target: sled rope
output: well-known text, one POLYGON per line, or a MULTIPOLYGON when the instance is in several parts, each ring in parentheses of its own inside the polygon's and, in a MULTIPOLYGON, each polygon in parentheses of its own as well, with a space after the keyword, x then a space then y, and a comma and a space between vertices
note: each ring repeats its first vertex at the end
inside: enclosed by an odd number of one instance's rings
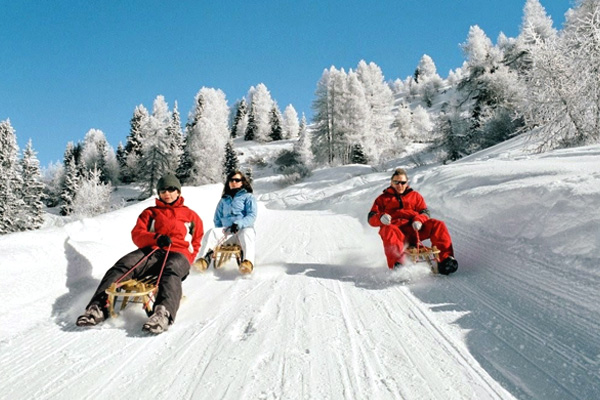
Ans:
MULTIPOLYGON (((169 245, 166 252, 161 269, 156 282, 156 292, 158 289, 159 285, 166 263, 169 253, 170 253, 171 245, 169 245)), ((144 304, 144 308, 147 309, 150 302, 154 302, 153 294, 152 296, 148 296, 148 300, 144 304)))
POLYGON ((124 274, 117 280, 113 283, 116 284, 117 284, 133 271, 136 268, 140 265, 146 260, 155 252, 159 249, 158 248, 154 248, 150 253, 145 256, 129 270, 124 274))

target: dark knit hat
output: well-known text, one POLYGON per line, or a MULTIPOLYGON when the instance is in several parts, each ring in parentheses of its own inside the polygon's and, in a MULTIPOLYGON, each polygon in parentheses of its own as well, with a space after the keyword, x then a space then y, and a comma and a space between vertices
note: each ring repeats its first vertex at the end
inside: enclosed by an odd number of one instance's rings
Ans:
POLYGON ((157 191, 159 192, 168 188, 172 187, 176 188, 180 193, 181 191, 181 184, 177 177, 174 174, 168 173, 162 177, 158 180, 157 185, 157 191))

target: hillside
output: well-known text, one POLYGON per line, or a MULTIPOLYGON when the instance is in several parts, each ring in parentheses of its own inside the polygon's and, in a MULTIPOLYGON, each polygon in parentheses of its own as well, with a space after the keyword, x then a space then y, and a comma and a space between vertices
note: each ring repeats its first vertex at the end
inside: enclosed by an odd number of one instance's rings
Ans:
MULTIPOLYGON (((377 231, 366 224, 366 214, 374 199, 388 183, 390 172, 376 172, 362 165, 318 170, 302 183, 282 188, 271 173, 256 173, 255 191, 259 200, 257 266, 252 276, 242 278, 232 264, 220 271, 192 272, 184 284, 184 299, 175 324, 163 335, 149 336, 140 330, 146 316, 139 307, 129 307, 121 316, 89 330, 73 326, 104 272, 121 254, 134 248, 128 236, 137 216, 152 199, 97 217, 34 231, 1 236, 0 242, 4 289, 0 293, 0 399, 147 398, 168 399, 591 399, 600 391, 599 255, 600 145, 535 155, 524 154, 518 138, 450 165, 423 167, 411 170, 412 186, 423 193, 434 217, 446 220, 453 238, 460 270, 450 277, 432 276, 424 266, 414 265, 397 272, 387 271, 377 231)), ((184 188, 183 196, 209 228, 222 185, 184 188)))

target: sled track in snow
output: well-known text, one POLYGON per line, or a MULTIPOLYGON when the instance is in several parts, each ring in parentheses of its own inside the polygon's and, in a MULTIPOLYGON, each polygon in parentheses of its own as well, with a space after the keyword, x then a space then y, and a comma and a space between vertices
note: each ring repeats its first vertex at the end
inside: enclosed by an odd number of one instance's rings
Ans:
POLYGON ((509 249, 493 247, 493 240, 478 237, 457 225, 451 228, 461 267, 456 276, 448 282, 449 288, 459 294, 460 304, 472 314, 469 320, 469 329, 474 329, 479 336, 475 341, 466 340, 471 352, 493 376, 522 398, 568 399, 592 399, 600 390, 600 339, 596 333, 600 330, 600 316, 594 303, 590 299, 598 298, 598 278, 590 275, 579 283, 577 290, 572 289, 573 277, 567 277, 558 264, 553 264, 544 259, 543 255, 514 253, 509 249), (495 353, 479 346, 494 343, 499 348, 495 353), (510 372, 511 367, 521 370, 516 379, 517 371, 510 372), (504 365, 509 360, 513 365, 504 365))

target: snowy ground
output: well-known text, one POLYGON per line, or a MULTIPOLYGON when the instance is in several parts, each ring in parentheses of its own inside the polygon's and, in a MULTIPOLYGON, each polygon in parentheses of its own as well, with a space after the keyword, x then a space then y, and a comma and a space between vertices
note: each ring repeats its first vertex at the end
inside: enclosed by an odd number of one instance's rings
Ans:
MULTIPOLYGON (((193 272, 184 283, 184 299, 175 325, 162 335, 152 337, 140 331, 146 316, 139 306, 130 307, 119 317, 89 330, 73 325, 107 268, 132 246, 129 234, 137 216, 153 199, 100 216, 37 231, 0 236, 0 267, 3 273, 0 305, 0 399, 94 399, 99 398, 222 399, 595 399, 600 391, 600 276, 598 249, 600 245, 600 146, 558 151, 543 155, 525 155, 519 138, 450 165, 421 168, 411 171, 413 187, 424 193, 433 215, 446 221, 453 237, 460 270, 450 277, 431 276, 425 266, 415 265, 398 272, 387 271, 377 230, 366 225, 366 212, 389 180, 389 172, 374 172, 364 165, 320 170, 305 182, 282 189, 271 176, 258 177, 255 186, 259 206, 257 266, 251 277, 241 277, 232 263, 220 271, 193 272)), ((209 226, 222 186, 185 187, 183 196, 209 226)))

